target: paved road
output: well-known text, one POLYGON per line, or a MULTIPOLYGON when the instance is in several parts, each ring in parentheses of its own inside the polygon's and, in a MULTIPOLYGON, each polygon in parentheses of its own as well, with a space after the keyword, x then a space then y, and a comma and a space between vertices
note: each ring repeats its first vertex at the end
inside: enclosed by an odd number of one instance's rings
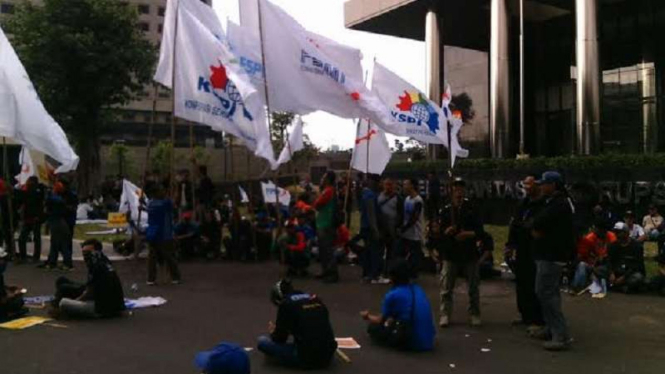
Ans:
MULTIPOLYGON (((420 354, 395 353, 372 345, 365 335, 358 311, 367 307, 377 309, 386 286, 361 285, 357 280, 359 268, 343 267, 343 283, 336 285, 324 285, 312 280, 296 283, 299 288, 319 294, 330 307, 336 336, 354 336, 364 348, 357 351, 346 351, 353 361, 350 365, 339 361, 328 371, 334 373, 429 374, 454 373, 505 374, 526 373, 552 374, 571 373, 657 373, 665 370, 665 297, 611 295, 604 300, 565 297, 565 306, 576 342, 573 351, 555 354, 542 351, 537 343, 526 338, 521 330, 510 326, 509 322, 515 315, 512 286, 509 281, 487 282, 482 285, 483 328, 475 329, 466 326, 464 284, 457 291, 457 305, 452 328, 439 332, 436 352, 420 354), (480 348, 490 348, 490 352, 482 353, 480 348)), ((192 362, 196 352, 210 347, 223 340, 236 342, 244 346, 253 346, 256 336, 265 332, 268 321, 274 319, 275 310, 268 300, 269 289, 280 271, 276 264, 189 263, 182 265, 185 283, 179 286, 163 285, 143 286, 145 262, 116 263, 128 296, 163 296, 170 301, 161 308, 137 311, 123 319, 78 322, 66 321, 67 329, 41 326, 22 331, 0 331, 0 374, 130 374, 175 374, 198 373, 192 362), (141 281, 138 293, 131 292, 130 284, 141 281)), ((28 264, 8 269, 7 281, 27 287, 32 295, 49 294, 58 273, 41 271, 28 264)), ((253 373, 285 373, 290 371, 267 364, 259 352, 250 353, 253 373)), ((433 307, 437 307, 437 283, 434 277, 426 276, 421 281, 431 298, 433 307)), ((83 265, 79 263, 75 272, 68 274, 73 278, 84 277, 83 265)))

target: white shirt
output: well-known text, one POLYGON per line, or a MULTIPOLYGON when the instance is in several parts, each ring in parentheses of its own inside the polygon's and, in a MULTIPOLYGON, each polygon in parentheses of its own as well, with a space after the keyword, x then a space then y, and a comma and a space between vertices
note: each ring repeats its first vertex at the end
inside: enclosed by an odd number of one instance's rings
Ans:
POLYGON ((630 237, 635 240, 637 240, 641 237, 645 235, 645 231, 641 226, 637 224, 633 224, 632 230, 631 228, 630 231, 630 237))
POLYGON ((88 213, 92 212, 93 210, 92 206, 87 203, 83 203, 78 205, 77 210, 77 220, 88 220, 89 218, 88 213))

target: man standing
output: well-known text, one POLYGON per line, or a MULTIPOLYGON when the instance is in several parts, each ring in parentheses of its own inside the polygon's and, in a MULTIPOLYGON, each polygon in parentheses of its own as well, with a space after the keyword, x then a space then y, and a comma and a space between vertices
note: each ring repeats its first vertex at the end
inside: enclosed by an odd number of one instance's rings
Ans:
POLYGON ((380 241, 381 239, 379 231, 377 212, 376 180, 376 176, 368 175, 365 181, 365 185, 362 192, 362 198, 360 202, 361 223, 360 231, 360 235, 364 243, 364 248, 360 254, 363 273, 363 281, 367 283, 384 283, 383 279, 379 279, 382 271, 382 255, 380 247, 380 241))
POLYGON ((540 305, 535 291, 536 267, 532 252, 533 242, 531 232, 534 216, 541 210, 540 191, 536 184, 534 176, 528 176, 522 181, 526 196, 519 205, 516 213, 511 221, 508 241, 506 245, 507 252, 515 262, 516 289, 517 305, 521 317, 518 323, 526 325, 528 333, 533 334, 545 326, 540 305))
POLYGON ((20 194, 20 203, 19 210, 21 222, 21 229, 19 239, 19 249, 21 261, 25 261, 27 257, 26 243, 29 235, 32 235, 34 246, 32 260, 37 263, 40 261, 41 251, 41 225, 44 214, 44 192, 36 176, 32 176, 27 179, 25 191, 20 194))
MULTIPOLYGON (((383 183, 383 190, 377 198, 379 229, 382 237, 382 245, 384 248, 384 264, 389 264, 395 250, 398 238, 397 231, 402 222, 402 211, 404 206, 401 197, 395 191, 394 181, 390 178, 386 178, 383 183)), ((384 276, 387 276, 387 269, 384 269, 384 276)))
POLYGON ((453 182, 451 204, 447 205, 442 212, 441 222, 444 235, 442 246, 443 252, 441 256, 443 260, 440 285, 440 310, 441 314, 439 326, 443 328, 449 326, 453 308, 453 297, 456 280, 461 273, 466 274, 468 287, 470 324, 475 327, 480 326, 481 321, 479 285, 480 281, 479 264, 483 262, 489 252, 485 251, 481 258, 477 249, 477 240, 483 236, 484 230, 479 216, 475 211, 470 201, 466 199, 466 184, 462 179, 457 179, 453 182))
POLYGON ((566 263, 571 260, 575 243, 573 223, 574 206, 566 195, 562 178, 558 172, 549 171, 542 174, 542 179, 538 181, 543 197, 543 208, 534 218, 532 234, 534 238, 534 257, 537 266, 536 283, 536 292, 540 301, 547 329, 540 337, 548 341, 544 343, 543 348, 552 351, 560 351, 569 348, 570 340, 567 324, 562 311, 560 291, 562 270, 566 263))
POLYGON ((431 219, 437 215, 440 206, 441 200, 441 187, 439 179, 435 173, 429 173, 427 183, 427 218, 431 219))
POLYGON ((423 255, 422 244, 424 240, 424 202, 417 190, 418 182, 414 179, 404 181, 403 187, 403 191, 406 197, 404 203, 404 209, 403 224, 400 229, 401 249, 402 257, 407 259, 413 277, 417 277, 423 255))
POLYGON ((270 357, 277 359, 283 365, 297 368, 310 369, 319 369, 328 367, 337 349, 337 345, 330 321, 328 309, 317 295, 296 291, 288 280, 281 280, 273 288, 271 295, 271 300, 278 308, 276 324, 269 323, 270 336, 261 336, 258 340, 258 350, 270 357), (287 343, 289 336, 293 336, 293 343, 287 343))
POLYGON ((208 175, 208 170, 206 165, 202 165, 198 167, 199 177, 199 182, 197 190, 197 213, 200 219, 204 216, 205 212, 206 212, 212 208, 213 201, 215 190, 214 184, 211 179, 208 175))
POLYGON ((181 277, 177 262, 175 259, 175 242, 173 232, 173 221, 174 207, 172 201, 166 197, 163 186, 156 185, 150 195, 152 198, 148 206, 148 227, 146 231, 146 240, 149 245, 148 270, 148 276, 147 285, 154 285, 157 274, 157 265, 158 259, 162 259, 167 266, 170 273, 172 284, 180 284, 181 277))
POLYGON ((335 187, 335 182, 336 176, 333 171, 329 171, 324 174, 320 185, 321 193, 312 206, 317 210, 316 223, 320 262, 322 267, 322 273, 317 277, 322 279, 326 283, 335 283, 339 281, 339 277, 337 267, 337 261, 334 252, 333 242, 335 238, 337 226, 336 219, 337 201, 335 187))

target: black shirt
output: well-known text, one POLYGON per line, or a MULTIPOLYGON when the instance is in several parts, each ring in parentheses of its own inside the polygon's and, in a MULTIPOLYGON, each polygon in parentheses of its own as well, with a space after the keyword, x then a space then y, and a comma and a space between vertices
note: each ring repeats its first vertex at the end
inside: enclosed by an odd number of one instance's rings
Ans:
POLYGON ((543 200, 543 208, 534 216, 533 223, 533 229, 541 233, 542 237, 534 239, 533 254, 535 260, 557 262, 567 262, 571 260, 575 246, 573 219, 573 209, 572 202, 565 196, 561 192, 543 200))
POLYGON ((114 316, 125 310, 124 295, 121 283, 109 259, 101 252, 94 251, 92 254, 84 256, 88 270, 88 281, 87 285, 92 289, 95 306, 95 312, 100 315, 107 317, 114 316))
POLYGON ((631 239, 625 246, 618 242, 611 244, 608 248, 608 255, 612 271, 615 275, 620 276, 635 272, 644 273, 644 260, 643 247, 633 239, 631 239))
POLYGON ((479 257, 477 245, 477 241, 483 237, 484 233, 483 225, 479 215, 474 208, 469 200, 465 199, 458 208, 451 208, 450 204, 446 205, 441 212, 441 234, 443 238, 441 247, 442 251, 441 256, 444 260, 459 263, 464 263, 472 261, 477 261, 479 257), (446 229, 454 224, 458 229, 458 233, 462 231, 472 231, 476 233, 476 237, 459 242, 452 236, 445 235, 446 229), (451 218, 454 210, 454 220, 451 218))
POLYGON ((211 179, 207 175, 200 180, 199 187, 197 192, 198 196, 197 197, 200 204, 207 206, 211 205, 213 201, 214 193, 214 185, 211 179))
POLYGON ((533 200, 528 197, 521 201, 515 214, 512 219, 510 224, 508 240, 506 246, 517 250, 518 254, 518 262, 520 258, 532 261, 532 254, 533 238, 532 233, 534 218, 542 209, 544 201, 540 200, 533 200))
POLYGON ((299 292, 296 292, 287 296, 279 307, 277 316, 276 327, 270 338, 277 343, 285 343, 290 335, 293 335, 298 356, 306 367, 317 368, 327 366, 335 353, 337 346, 330 322, 327 308, 317 296, 299 292))

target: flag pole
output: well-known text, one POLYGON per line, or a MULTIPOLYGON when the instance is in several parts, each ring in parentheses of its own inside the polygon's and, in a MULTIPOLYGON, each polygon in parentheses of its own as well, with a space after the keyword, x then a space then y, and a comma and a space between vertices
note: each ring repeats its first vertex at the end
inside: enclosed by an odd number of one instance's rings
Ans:
MULTIPOLYGON (((266 104, 267 115, 271 139, 272 142, 272 113, 270 103, 269 84, 266 61, 265 50, 264 23, 262 11, 262 0, 257 0, 258 5, 257 9, 258 13, 259 32, 261 49, 261 54, 264 78, 264 93, 266 104)), ((279 239, 282 230, 279 197, 279 179, 275 177, 276 200, 277 235, 279 239)), ((282 264, 284 264, 285 254, 280 250, 280 259, 282 264)))
POLYGON ((8 242, 10 247, 8 250, 11 255, 15 256, 14 228, 13 205, 12 199, 13 197, 13 184, 10 180, 10 175, 8 168, 8 155, 7 148, 6 137, 3 137, 3 164, 4 174, 7 186, 7 198, 9 213, 9 227, 10 231, 9 236, 9 240, 8 242))
POLYGON ((524 51, 524 0, 520 0, 520 36, 519 40, 520 44, 520 109, 520 135, 519 152, 522 157, 525 152, 525 134, 524 111, 524 64, 525 60, 524 51))
POLYGON ((172 85, 172 104, 171 127, 171 158, 169 187, 172 198, 175 198, 176 189, 175 188, 175 155, 176 121, 175 111, 176 107, 176 101, 175 97, 176 89, 176 78, 177 50, 176 52, 177 44, 177 40, 179 21, 179 11, 180 3, 176 3, 173 45, 172 85))
MULTIPOLYGON (((455 209, 452 203, 452 198, 454 178, 453 150, 452 147, 452 129, 449 116, 450 114, 450 107, 444 108, 444 112, 446 119, 447 134, 448 152, 448 166, 449 186, 448 188, 449 198, 451 202, 450 206, 451 208, 451 226, 454 226, 456 221, 455 216, 455 209)), ((444 90, 447 92, 447 87, 444 86, 444 90)), ((442 101, 442 107, 443 105, 443 99, 442 101)))

